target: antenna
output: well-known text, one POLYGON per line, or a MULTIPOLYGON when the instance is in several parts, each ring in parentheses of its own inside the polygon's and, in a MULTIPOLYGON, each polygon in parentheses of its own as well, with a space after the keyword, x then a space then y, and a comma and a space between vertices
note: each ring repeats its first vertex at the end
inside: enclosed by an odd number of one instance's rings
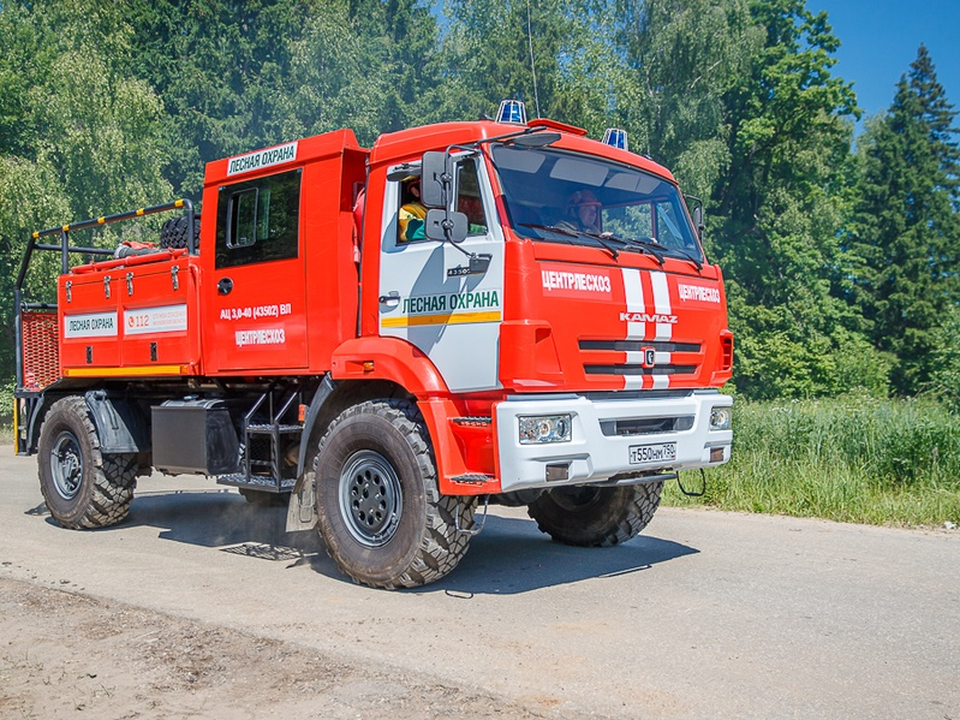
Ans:
POLYGON ((530 0, 527 0, 527 21, 528 41, 530 58, 534 93, 537 118, 541 117, 538 92, 534 58, 532 39, 530 4, 530 0))

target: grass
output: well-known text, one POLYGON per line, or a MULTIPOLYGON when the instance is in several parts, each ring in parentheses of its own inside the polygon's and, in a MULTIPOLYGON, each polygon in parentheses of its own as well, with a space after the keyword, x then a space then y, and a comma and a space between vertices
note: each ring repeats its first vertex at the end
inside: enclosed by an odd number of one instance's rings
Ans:
MULTIPOLYGON (((755 403, 737 402, 734 412, 734 446, 732 459, 726 466, 707 472, 707 493, 701 498, 685 497, 674 482, 664 492, 665 505, 707 506, 728 510, 816 517, 846 522, 917 527, 960 523, 960 423, 933 399, 885 400, 856 395, 838 399, 755 403)), ((700 489, 700 479, 691 472, 682 478, 687 489, 700 489)))

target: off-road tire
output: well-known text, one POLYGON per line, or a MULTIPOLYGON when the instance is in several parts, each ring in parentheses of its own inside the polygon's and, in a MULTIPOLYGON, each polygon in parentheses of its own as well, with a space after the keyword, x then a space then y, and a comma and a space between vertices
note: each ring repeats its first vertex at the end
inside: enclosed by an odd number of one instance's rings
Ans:
POLYGON ((59 400, 50 408, 41 427, 38 449, 39 480, 42 494, 52 517, 62 526, 73 529, 86 529, 110 526, 120 522, 127 516, 136 484, 138 465, 136 454, 102 454, 95 426, 85 401, 81 396, 71 396, 59 400))
POLYGON ((474 497, 441 496, 438 490, 436 467, 426 427, 417 406, 406 400, 383 399, 370 401, 346 409, 330 425, 319 444, 314 463, 319 532, 330 555, 342 571, 358 583, 389 589, 420 586, 440 579, 454 569, 467 550, 470 536, 456 530, 458 516, 461 528, 471 528, 476 502, 474 497))
POLYGON ((663 481, 633 485, 610 487, 577 486, 554 488, 541 494, 528 508, 528 513, 537 523, 539 529, 558 542, 575 546, 608 547, 628 541, 644 529, 653 517, 659 505, 663 481))
MULTIPOLYGON (((161 227, 160 236, 160 247, 174 249, 188 248, 189 232, 189 224, 187 216, 180 216, 175 218, 171 218, 164 222, 161 227)), ((194 217, 194 230, 195 242, 194 247, 198 247, 199 229, 199 217, 194 217)))

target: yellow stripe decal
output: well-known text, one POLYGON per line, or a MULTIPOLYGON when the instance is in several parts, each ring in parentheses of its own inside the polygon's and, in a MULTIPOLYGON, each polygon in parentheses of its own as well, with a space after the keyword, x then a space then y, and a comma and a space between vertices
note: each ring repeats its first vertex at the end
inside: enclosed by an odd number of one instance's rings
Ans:
POLYGON ((431 325, 498 322, 502 319, 500 311, 451 314, 442 314, 398 317, 392 318, 382 318, 380 327, 405 327, 431 325))
POLYGON ((142 366, 119 368, 64 368, 64 375, 71 377, 114 377, 137 376, 172 375, 182 375, 184 370, 182 365, 152 365, 148 366, 142 366))
POLYGON ((13 439, 14 453, 18 453, 19 447, 19 400, 14 397, 13 404, 13 439))

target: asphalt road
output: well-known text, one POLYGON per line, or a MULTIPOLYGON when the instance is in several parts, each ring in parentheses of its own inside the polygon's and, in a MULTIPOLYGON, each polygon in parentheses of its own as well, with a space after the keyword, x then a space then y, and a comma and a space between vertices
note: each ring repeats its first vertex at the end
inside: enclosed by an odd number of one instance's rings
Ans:
POLYGON ((461 565, 444 580, 416 591, 386 592, 359 586, 340 576, 313 533, 283 534, 284 510, 250 507, 237 493, 196 477, 142 479, 128 520, 114 528, 91 532, 67 531, 56 526, 45 512, 36 479, 36 458, 17 458, 8 448, 0 453, 0 577, 56 588, 312 649, 379 672, 418 673, 444 686, 477 690, 548 717, 950 718, 960 720, 960 531, 910 531, 784 518, 662 508, 643 535, 620 547, 595 550, 569 548, 551 543, 521 511, 495 508, 461 565))

